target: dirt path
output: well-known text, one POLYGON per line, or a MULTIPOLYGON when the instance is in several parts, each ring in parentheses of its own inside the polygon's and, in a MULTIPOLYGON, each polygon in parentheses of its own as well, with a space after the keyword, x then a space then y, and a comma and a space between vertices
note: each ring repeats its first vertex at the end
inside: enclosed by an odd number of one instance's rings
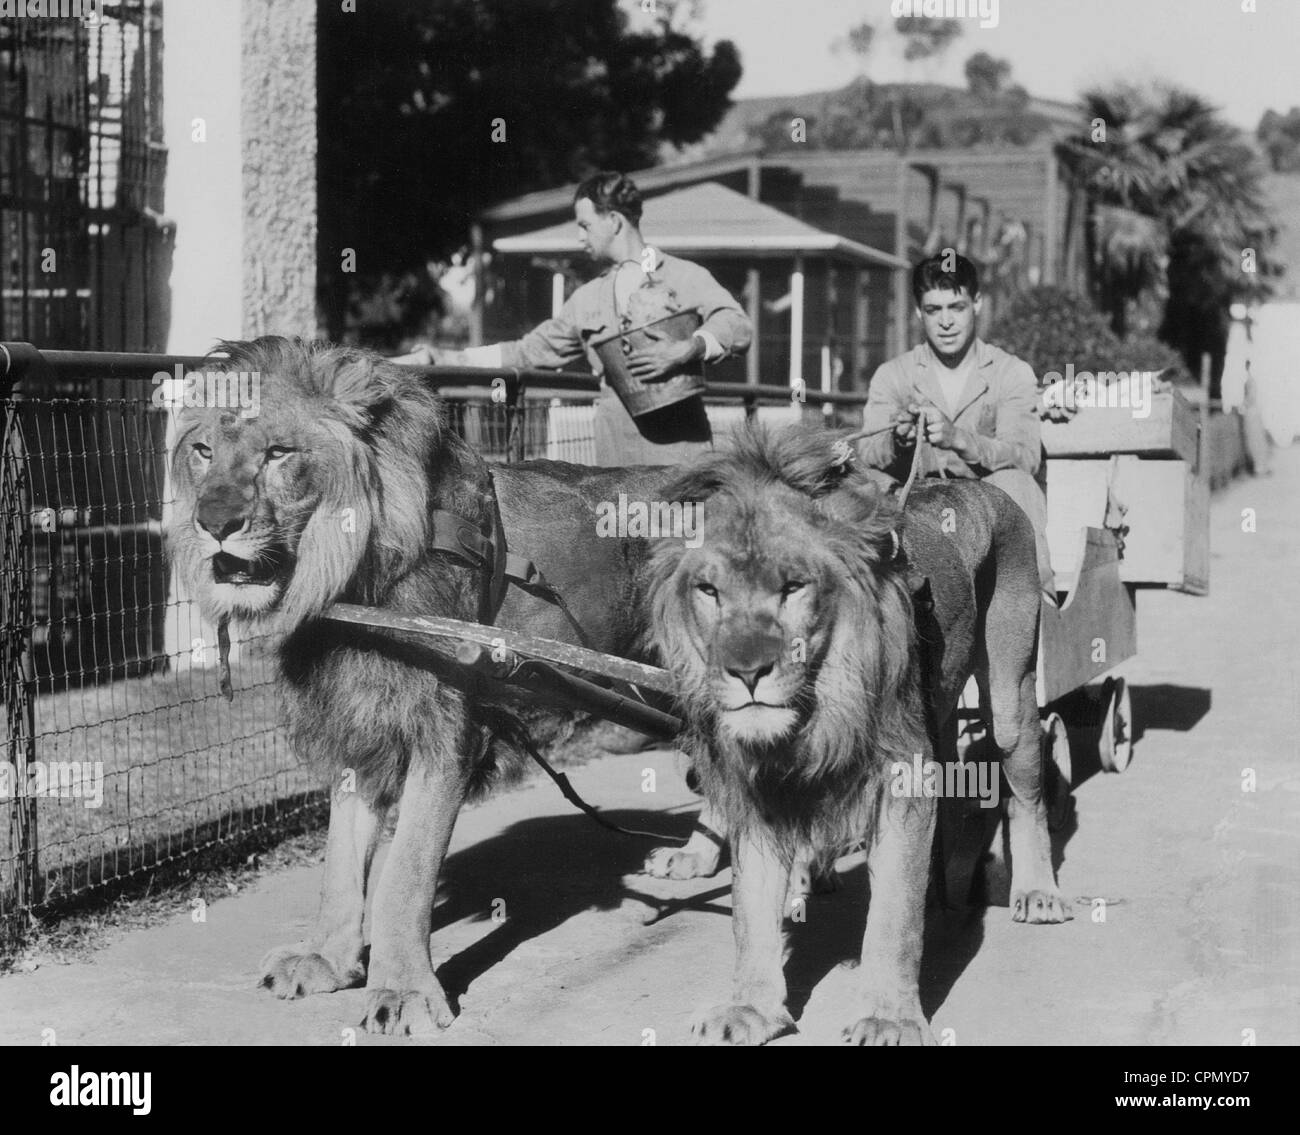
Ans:
MULTIPOLYGON (((935 1030, 957 1044, 1241 1044, 1248 1029, 1262 1046, 1300 1041, 1300 776, 1296 762, 1300 715, 1300 526, 1300 448, 1279 452, 1273 479, 1237 484, 1214 500, 1212 596, 1202 599, 1155 591, 1139 599, 1139 656, 1121 669, 1134 687, 1134 712, 1141 732, 1133 764, 1124 776, 1092 775, 1076 789, 1077 826, 1064 843, 1060 882, 1069 897, 1112 899, 1102 923, 1081 903, 1071 924, 1039 928, 1012 925, 1005 907, 931 923, 924 993, 935 1030), (1255 532, 1243 532, 1242 509, 1255 509, 1255 532), (1241 790, 1246 769, 1254 770, 1257 791, 1241 790)), ((692 1010, 727 994, 731 961, 729 873, 697 883, 667 884, 632 875, 644 847, 598 829, 569 808, 550 785, 537 784, 466 812, 458 826, 434 939, 444 984, 459 997, 461 1017, 445 1035, 431 1041, 395 1042, 355 1035, 356 1043, 676 1044, 686 1040, 692 1010)), ((315 912, 318 868, 286 871, 210 907, 202 924, 181 909, 169 924, 132 933, 84 962, 0 978, 0 1043, 38 1044, 50 1028, 60 1044, 340 1044, 363 1012, 359 990, 287 1004, 254 990, 255 966, 263 951, 301 935, 315 912)), ((780 1044, 832 1043, 851 1012, 852 971, 839 963, 855 953, 865 916, 861 865, 849 860, 840 893, 811 900, 807 922, 794 928, 789 972, 801 1029, 780 1044)), ((694 806, 668 752, 604 759, 572 774, 579 791, 615 814, 684 833, 694 806), (647 768, 656 770, 654 793, 642 791, 647 768)))

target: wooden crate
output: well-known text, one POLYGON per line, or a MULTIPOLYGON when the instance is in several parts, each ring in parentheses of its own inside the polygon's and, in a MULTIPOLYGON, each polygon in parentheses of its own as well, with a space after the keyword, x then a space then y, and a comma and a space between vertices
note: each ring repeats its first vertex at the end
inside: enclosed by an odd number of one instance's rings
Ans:
POLYGON ((1208 481, 1194 472, 1192 464, 1183 460, 1153 460, 1131 455, 1116 455, 1107 459, 1051 459, 1047 465, 1048 522, 1047 534, 1058 587, 1069 587, 1078 570, 1080 559, 1079 531, 1088 527, 1106 527, 1108 503, 1115 499, 1128 507, 1123 519, 1128 528, 1118 568, 1122 582, 1140 585, 1162 585, 1200 596, 1209 592, 1208 481))
POLYGON ((1135 417, 1133 409, 1126 407, 1082 407, 1070 421, 1063 423, 1044 421, 1042 425, 1043 446, 1049 458, 1105 457, 1115 454, 1133 454, 1147 457, 1178 458, 1195 466, 1198 450, 1198 414, 1177 389, 1152 395, 1149 415, 1144 418, 1135 417))

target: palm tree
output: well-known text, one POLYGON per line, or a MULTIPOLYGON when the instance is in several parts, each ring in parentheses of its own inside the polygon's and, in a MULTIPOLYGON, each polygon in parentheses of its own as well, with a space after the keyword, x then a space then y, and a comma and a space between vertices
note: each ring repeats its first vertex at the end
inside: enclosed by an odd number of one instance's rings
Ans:
POLYGON ((1187 333, 1196 320, 1169 317, 1199 303, 1199 296, 1212 297, 1214 310, 1226 309, 1226 302, 1265 288, 1260 279, 1269 267, 1265 260, 1255 277, 1243 272, 1242 250, 1253 247, 1262 258, 1271 240, 1262 184, 1263 165, 1241 131, 1220 119, 1215 109, 1194 93, 1164 86, 1149 94, 1129 85, 1086 92, 1083 101, 1089 126, 1064 144, 1077 180, 1087 191, 1090 207, 1088 235, 1094 294, 1117 334, 1126 335, 1135 308, 1156 304, 1165 308, 1161 331, 1196 367, 1187 333), (1178 294, 1169 293, 1169 280, 1178 279, 1178 294), (1185 279, 1190 265, 1196 264, 1195 281, 1185 279))

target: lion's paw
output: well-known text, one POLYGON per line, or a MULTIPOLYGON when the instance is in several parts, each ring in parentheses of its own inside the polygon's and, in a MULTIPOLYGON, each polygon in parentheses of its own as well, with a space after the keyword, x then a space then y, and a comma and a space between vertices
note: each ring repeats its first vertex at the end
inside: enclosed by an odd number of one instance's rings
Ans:
POLYGON ((1047 890, 1014 891, 1011 897, 1012 921, 1034 924, 1049 924, 1062 923, 1074 918, 1068 905, 1057 889, 1047 890))
POLYGON ((843 1043, 853 1046, 936 1046, 936 1041, 924 1017, 919 1014, 912 1016, 900 1015, 898 1019, 880 1016, 866 1016, 843 1030, 843 1043))
POLYGON ((844 1043, 855 1046, 936 1046, 936 1041, 922 1011, 917 993, 914 989, 889 989, 873 992, 868 989, 861 1003, 862 1015, 856 1023, 844 1029, 842 1035, 844 1043))
POLYGON ((434 1034, 449 1027, 456 1018, 441 992, 414 991, 400 992, 388 989, 367 990, 366 1009, 361 1025, 367 1032, 375 1034, 420 1036, 434 1034))
POLYGON ((684 848, 663 847, 654 849, 645 860, 642 873, 658 878, 681 880, 713 876, 720 869, 721 849, 711 846, 700 850, 684 848))
POLYGON ((366 974, 364 967, 359 960, 350 966, 336 965, 327 958, 300 945, 276 948, 262 960, 259 986, 268 990, 281 999, 295 999, 318 993, 327 993, 358 986, 364 982, 366 974))
POLYGON ((748 1004, 730 1004, 712 1008, 699 1015, 692 1025, 692 1035, 698 1045, 759 1046, 793 1029, 794 1021, 783 1008, 773 1012, 765 1011, 748 1004))

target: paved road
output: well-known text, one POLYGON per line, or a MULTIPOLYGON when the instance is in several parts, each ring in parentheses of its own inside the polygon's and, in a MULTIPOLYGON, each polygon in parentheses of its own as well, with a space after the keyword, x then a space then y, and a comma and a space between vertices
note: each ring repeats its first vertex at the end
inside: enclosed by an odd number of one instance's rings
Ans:
MULTIPOLYGON (((1138 657, 1126 664, 1141 733, 1133 764, 1123 776, 1092 774, 1076 789, 1077 824, 1062 843, 1061 883, 1071 899, 1112 899, 1102 923, 1080 902, 1073 922, 1056 928, 1013 925, 1005 907, 931 920, 923 991, 935 1030, 957 1044, 1241 1044, 1249 1029, 1261 1046, 1300 1042, 1300 777, 1295 760, 1300 723, 1300 523, 1300 447, 1279 453, 1273 479, 1236 484, 1213 501, 1213 595, 1202 600, 1160 591, 1141 595, 1138 657), (1242 531, 1244 509, 1254 509, 1255 532, 1242 531), (1242 791, 1250 769, 1256 790, 1242 791)), ((536 784, 464 813, 456 835, 434 941, 444 983, 459 996, 461 1018, 432 1044, 674 1044, 686 1041, 691 1013, 728 991, 731 960, 729 876, 677 885, 632 875, 643 849, 575 815, 548 784, 536 784)), ((213 904, 203 925, 181 910, 169 924, 133 933, 85 962, 0 979, 0 1043, 39 1044, 44 1029, 53 1028, 60 1043, 194 1044, 201 1043, 340 1044, 363 1010, 358 990, 286 1004, 253 990, 255 963, 266 949, 301 935, 315 911, 320 870, 303 868, 267 877, 245 893, 213 904)), ((831 1043, 849 1018, 854 972, 840 963, 855 954, 865 916, 861 864, 848 860, 840 892, 811 900, 807 923, 794 927, 788 968, 801 1030, 779 1044, 831 1043)), ((617 814, 685 832, 693 805, 668 752, 605 759, 573 773, 579 790, 617 814), (655 769, 655 792, 644 792, 645 769, 655 769)), ((357 1037, 358 1043, 409 1043, 357 1037)))

